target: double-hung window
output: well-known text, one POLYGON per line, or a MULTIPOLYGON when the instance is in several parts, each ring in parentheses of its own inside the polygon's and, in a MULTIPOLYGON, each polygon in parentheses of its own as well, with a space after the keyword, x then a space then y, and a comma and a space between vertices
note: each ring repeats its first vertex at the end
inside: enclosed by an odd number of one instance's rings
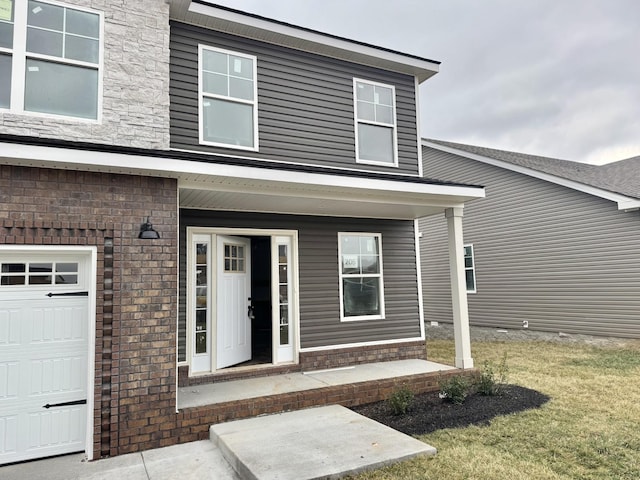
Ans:
POLYGON ((393 166, 397 166, 397 143, 395 97, 395 88, 392 86, 354 78, 356 145, 357 162, 393 166))
POLYGON ((377 319, 384 318, 384 304, 383 281, 381 235, 376 233, 339 233, 339 259, 341 310, 341 319, 345 321, 352 320, 377 319))
POLYGON ((32 112, 78 118, 98 120, 100 107, 102 33, 102 14, 88 9, 66 6, 57 2, 5 0, 0 3, 0 108, 7 108, 17 113, 32 112))
POLYGON ((200 143, 210 145, 250 150, 258 150, 256 57, 206 46, 199 45, 199 94, 200 143))
POLYGON ((476 293, 475 265, 474 252, 473 245, 469 244, 464 246, 464 264, 465 268, 466 288, 467 293, 476 293))

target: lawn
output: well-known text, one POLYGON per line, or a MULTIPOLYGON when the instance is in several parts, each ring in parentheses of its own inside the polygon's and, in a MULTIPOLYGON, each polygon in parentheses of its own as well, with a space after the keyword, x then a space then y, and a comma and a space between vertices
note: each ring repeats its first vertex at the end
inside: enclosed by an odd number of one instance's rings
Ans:
MULTIPOLYGON (((538 409, 495 418, 489 426, 440 430, 416 437, 438 449, 436 457, 420 458, 354 477, 358 480, 459 479, 634 479, 640 479, 640 341, 630 341, 623 347, 599 347, 573 343, 513 341, 507 342, 473 342, 472 348, 476 365, 481 366, 486 359, 498 364, 506 351, 509 370, 509 382, 540 391, 551 397, 550 401, 538 409)), ((449 340, 428 341, 429 359, 443 363, 450 363, 453 356, 453 342, 449 340)))

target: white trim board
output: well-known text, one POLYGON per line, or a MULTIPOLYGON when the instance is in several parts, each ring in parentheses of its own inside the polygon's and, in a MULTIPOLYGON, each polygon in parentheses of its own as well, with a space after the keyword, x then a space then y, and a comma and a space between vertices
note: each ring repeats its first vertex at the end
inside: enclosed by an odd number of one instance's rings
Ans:
POLYGON ((616 202, 618 206, 618 210, 630 211, 640 209, 640 200, 567 179, 518 165, 465 151, 451 147, 438 144, 423 140, 421 145, 431 148, 460 156, 487 164, 533 177, 588 194, 611 201, 616 202))

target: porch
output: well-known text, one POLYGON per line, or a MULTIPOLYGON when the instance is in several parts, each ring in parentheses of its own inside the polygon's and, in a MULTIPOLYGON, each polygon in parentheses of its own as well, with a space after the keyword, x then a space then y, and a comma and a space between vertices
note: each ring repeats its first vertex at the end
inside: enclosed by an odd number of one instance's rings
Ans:
POLYGON ((451 366, 420 359, 409 359, 365 364, 333 369, 289 373, 265 377, 248 378, 210 384, 186 386, 178 389, 178 422, 180 442, 207 439, 210 425, 233 420, 318 406, 338 404, 349 407, 375 402, 387 399, 396 388, 407 385, 415 394, 438 390, 440 378, 458 375, 475 375, 475 369, 462 370, 451 366))

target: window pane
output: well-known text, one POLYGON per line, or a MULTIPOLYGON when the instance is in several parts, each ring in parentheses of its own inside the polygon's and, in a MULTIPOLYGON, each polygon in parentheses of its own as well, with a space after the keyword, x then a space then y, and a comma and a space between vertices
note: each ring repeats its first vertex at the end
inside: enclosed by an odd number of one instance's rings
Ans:
POLYGON ((227 55, 222 53, 205 50, 203 50, 203 70, 225 74, 228 74, 227 67, 227 55))
POLYGON ((472 268, 473 266, 473 262, 471 257, 465 257, 464 259, 465 267, 468 268, 472 268))
POLYGON ((378 122, 390 124, 394 124, 393 117, 393 111, 391 107, 383 106, 378 106, 375 107, 376 114, 375 115, 375 120, 378 122))
POLYGON ((360 253, 359 237, 355 236, 343 235, 341 243, 341 250, 343 254, 356 254, 360 253))
POLYGON ((374 101, 374 86, 372 85, 356 82, 356 92, 357 100, 367 101, 373 103, 374 101))
POLYGON ((346 316, 380 315, 379 288, 379 278, 364 278, 362 279, 343 279, 344 314, 346 316))
POLYGON ((29 284, 32 285, 43 285, 43 284, 47 285, 52 283, 52 279, 51 275, 34 275, 29 277, 29 284))
POLYGON ((378 238, 370 236, 359 236, 360 245, 360 249, 361 253, 366 254, 379 254, 378 242, 378 238))
POLYGON ((254 100, 253 81, 242 79, 230 77, 229 80, 229 96, 240 99, 249 100, 254 100))
POLYGON ((98 71, 93 69, 27 59, 27 66, 25 88, 25 110, 45 113, 49 113, 93 119, 97 118, 97 105, 98 71))
POLYGON ((66 37, 64 57, 71 59, 94 63, 99 63, 99 44, 98 40, 90 39, 68 35, 66 37))
POLYGON ((1 271, 3 273, 19 273, 26 272, 26 265, 23 263, 13 263, 15 264, 8 263, 10 264, 4 263, 6 264, 2 264, 1 271))
POLYGON ((203 91, 208 93, 227 96, 229 92, 228 91, 228 78, 226 75, 222 75, 214 73, 203 72, 203 91))
POLYGON ((62 57, 63 51, 63 34, 56 32, 52 32, 34 28, 28 28, 26 48, 28 52, 36 53, 53 56, 62 57))
POLYGON ((253 62, 251 59, 245 58, 229 55, 229 73, 231 76, 240 77, 247 79, 253 79, 253 62))
POLYGON ((11 56, 7 55, 0 55, 0 108, 9 108, 10 104, 11 80, 12 64, 11 60, 12 60, 11 56))
POLYGON ((279 265, 279 283, 284 284, 286 284, 288 280, 287 270, 287 266, 285 265, 279 265))
POLYGON ((279 299, 280 303, 287 303, 288 301, 288 289, 287 285, 280 285, 279 290, 279 295, 280 295, 279 299))
POLYGON ((13 24, 2 22, 0 19, 0 47, 12 48, 13 42, 13 24))
POLYGON ((281 325, 280 328, 280 345, 288 345, 289 343, 289 326, 287 325, 281 325))
POLYGON ((74 274, 66 274, 64 275, 56 275, 55 278, 55 283, 59 285, 73 285, 78 283, 78 276, 74 274))
POLYGON ((78 264, 76 263, 57 263, 56 266, 56 272, 77 272, 78 270, 78 264))
POLYGON ((362 120, 375 121, 375 108, 374 104, 360 101, 357 102, 358 114, 358 119, 362 120))
POLYGON ((358 124, 358 131, 359 159, 390 163, 394 163, 393 152, 393 131, 391 128, 365 124, 358 124))
POLYGON ((206 330, 207 325, 206 316, 207 311, 205 310, 197 310, 196 313, 196 331, 202 331, 206 330))
POLYGON ((203 103, 204 123, 204 140, 212 142, 249 147, 253 147, 253 107, 250 105, 239 104, 221 100, 205 98, 203 103))
POLYGON ((466 279, 466 290, 471 291, 475 290, 475 283, 474 274, 473 270, 467 270, 465 271, 466 279))
POLYGON ((64 8, 57 6, 31 0, 29 2, 27 23, 31 26, 36 26, 53 30, 63 31, 64 21, 64 8))
POLYGON ((66 32, 93 38, 98 40, 100 28, 99 20, 99 15, 72 9, 68 8, 66 12, 66 32))
POLYGON ((5 286, 18 285, 24 285, 25 283, 25 276, 6 276, 1 278, 1 285, 5 286))
POLYGON ((31 263, 29 266, 29 272, 52 272, 53 270, 52 266, 53 267, 51 263, 31 263))
POLYGON ((14 0, 6 0, 0 4, 0 21, 14 22, 14 0))
POLYGON ((205 287, 200 287, 196 288, 196 307, 201 308, 206 308, 207 306, 207 288, 205 287))
POLYGON ((376 104, 391 106, 392 104, 392 89, 379 86, 375 86, 375 100, 376 104))
POLYGON ((371 256, 363 255, 361 258, 361 267, 362 273, 368 274, 379 273, 378 256, 371 256))
POLYGON ((206 268, 198 268, 196 271, 196 285, 198 286, 207 285, 207 272, 206 268))

